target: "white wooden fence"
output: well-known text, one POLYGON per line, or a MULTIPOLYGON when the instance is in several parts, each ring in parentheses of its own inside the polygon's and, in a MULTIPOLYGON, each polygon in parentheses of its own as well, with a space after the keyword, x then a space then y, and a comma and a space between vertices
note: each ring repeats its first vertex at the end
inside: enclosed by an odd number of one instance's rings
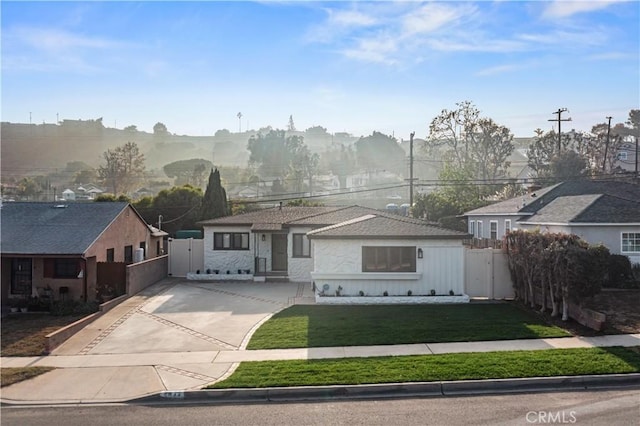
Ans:
POLYGON ((169 239, 168 244, 169 263, 168 268, 168 272, 169 276, 178 277, 186 277, 188 272, 195 272, 199 269, 203 274, 204 264, 204 239, 169 239))
POLYGON ((499 249, 473 249, 465 248, 465 293, 471 297, 494 299, 507 299, 515 297, 510 274, 508 267, 507 256, 499 249))

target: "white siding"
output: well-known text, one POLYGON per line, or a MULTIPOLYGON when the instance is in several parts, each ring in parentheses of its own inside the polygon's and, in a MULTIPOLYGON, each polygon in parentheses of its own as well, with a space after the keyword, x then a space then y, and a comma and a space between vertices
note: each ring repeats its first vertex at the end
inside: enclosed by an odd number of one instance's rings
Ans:
POLYGON ((361 290, 369 296, 382 296, 385 291, 391 296, 406 296, 409 290, 414 295, 429 295, 432 289, 439 295, 448 295, 451 289, 457 295, 464 292, 464 261, 463 248, 460 240, 336 240, 314 239, 314 270, 311 275, 318 289, 322 289, 325 284, 329 284, 329 293, 334 294, 338 287, 342 287, 341 294, 357 296, 361 290), (416 273, 362 273, 362 246, 414 246, 423 250, 424 255, 423 259, 416 259, 416 273))

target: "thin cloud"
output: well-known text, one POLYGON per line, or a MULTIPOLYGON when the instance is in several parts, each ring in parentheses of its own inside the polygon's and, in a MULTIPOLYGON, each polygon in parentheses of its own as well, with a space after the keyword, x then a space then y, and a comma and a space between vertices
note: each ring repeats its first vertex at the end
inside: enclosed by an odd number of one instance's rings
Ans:
POLYGON ((548 5, 544 10, 542 16, 545 18, 564 18, 581 13, 586 13, 604 9, 616 3, 625 2, 629 0, 612 0, 590 1, 576 1, 556 0, 548 5))
POLYGON ((511 64, 502 65, 486 68, 475 73, 476 76, 490 76, 507 73, 515 71, 521 69, 523 65, 511 64))
POLYGON ((8 36, 16 42, 37 49, 50 52, 56 52, 79 48, 98 49, 112 49, 122 47, 124 43, 103 38, 87 36, 76 34, 63 30, 47 28, 20 27, 10 31, 8 36))
POLYGON ((438 3, 430 3, 421 7, 417 10, 409 13, 404 16, 403 28, 405 35, 430 33, 445 27, 446 25, 458 22, 463 16, 467 16, 475 13, 476 8, 472 6, 462 6, 462 7, 446 5, 438 3))

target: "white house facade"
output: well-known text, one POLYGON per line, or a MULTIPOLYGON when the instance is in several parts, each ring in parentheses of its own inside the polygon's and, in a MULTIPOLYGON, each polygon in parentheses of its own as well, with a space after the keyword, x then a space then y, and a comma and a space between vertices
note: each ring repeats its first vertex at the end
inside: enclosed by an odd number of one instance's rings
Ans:
POLYGON ((274 276, 300 282, 330 283, 336 289, 341 286, 356 295, 362 290, 371 295, 388 293, 406 296, 409 291, 415 294, 462 294, 464 289, 464 260, 462 240, 467 234, 432 226, 421 220, 402 217, 386 212, 357 206, 344 207, 278 207, 240 215, 214 219, 201 222, 204 228, 204 269, 215 274, 251 274, 255 276, 274 276), (366 233, 359 233, 352 222, 366 221, 366 233))

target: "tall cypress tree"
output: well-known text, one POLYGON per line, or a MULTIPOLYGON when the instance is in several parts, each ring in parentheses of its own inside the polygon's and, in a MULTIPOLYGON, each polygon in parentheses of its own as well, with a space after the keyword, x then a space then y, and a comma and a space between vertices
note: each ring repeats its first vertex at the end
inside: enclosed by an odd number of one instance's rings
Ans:
POLYGON ((221 186, 220 174, 217 168, 211 170, 207 187, 204 195, 200 214, 201 220, 204 220, 227 216, 228 212, 226 193, 225 189, 221 186))

